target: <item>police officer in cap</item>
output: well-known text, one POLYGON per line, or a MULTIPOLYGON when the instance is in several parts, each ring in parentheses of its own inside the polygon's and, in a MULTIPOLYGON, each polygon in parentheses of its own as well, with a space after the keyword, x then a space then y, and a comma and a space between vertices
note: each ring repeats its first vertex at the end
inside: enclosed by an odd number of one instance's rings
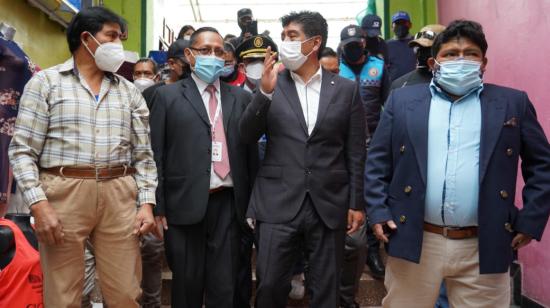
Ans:
POLYGON ((264 60, 267 48, 271 46, 272 54, 276 54, 278 50, 277 46, 269 37, 261 35, 257 35, 251 37, 240 44, 236 50, 236 54, 238 55, 241 68, 246 73, 246 80, 242 87, 249 92, 253 92, 256 88, 257 84, 261 78, 264 66, 264 60))
MULTIPOLYGON (((242 42, 236 49, 235 53, 238 57, 240 70, 245 72, 246 76, 246 81, 240 86, 249 93, 254 91, 261 78, 264 67, 264 59, 266 55, 267 48, 271 46, 272 54, 276 54, 278 50, 276 45, 269 37, 261 35, 255 35, 242 42)), ((244 230, 241 238, 240 255, 240 263, 238 271, 238 280, 235 294, 234 307, 250 307, 249 303, 252 295, 252 270, 251 266, 252 248, 254 240, 252 229, 244 230)), ((264 157, 266 141, 265 136, 262 136, 258 142, 258 147, 260 158, 264 157)))

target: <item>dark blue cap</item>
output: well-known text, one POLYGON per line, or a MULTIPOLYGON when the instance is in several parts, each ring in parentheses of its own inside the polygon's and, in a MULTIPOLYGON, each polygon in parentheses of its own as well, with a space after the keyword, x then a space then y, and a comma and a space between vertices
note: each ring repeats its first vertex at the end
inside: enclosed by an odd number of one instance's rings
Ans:
POLYGON ((393 23, 399 20, 405 20, 411 22, 410 17, 408 13, 404 11, 397 11, 392 17, 392 23, 393 23))

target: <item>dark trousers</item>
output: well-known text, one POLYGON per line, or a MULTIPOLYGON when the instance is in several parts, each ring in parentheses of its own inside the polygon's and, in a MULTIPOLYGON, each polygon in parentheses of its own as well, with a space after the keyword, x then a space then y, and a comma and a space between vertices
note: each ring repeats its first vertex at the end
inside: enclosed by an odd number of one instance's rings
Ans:
POLYGON ((142 308, 161 308, 162 258, 164 251, 163 242, 150 233, 141 238, 142 273, 142 282, 141 280, 142 295, 140 302, 142 308))
POLYGON ((202 221, 193 225, 170 225, 165 233, 165 245, 167 261, 172 273, 172 286, 171 303, 173 308, 201 308, 204 300, 206 308, 233 307, 234 292, 236 281, 236 273, 238 264, 239 234, 239 228, 235 216, 233 190, 227 189, 210 195, 206 215, 202 221))
POLYGON ((249 308, 252 295, 252 255, 254 240, 254 235, 252 230, 249 229, 245 230, 240 230, 241 234, 239 254, 239 266, 237 276, 237 284, 235 293, 234 308, 249 308))
POLYGON ((357 294, 360 279, 365 265, 366 255, 366 230, 370 228, 365 224, 358 230, 350 235, 346 235, 345 244, 340 291, 340 304, 345 307, 353 307, 355 299, 355 295, 357 294))
POLYGON ((257 225, 259 246, 258 252, 256 273, 258 278, 258 286, 256 294, 256 307, 265 308, 284 308, 287 302, 288 294, 291 288, 290 280, 293 274, 294 265, 302 255, 302 247, 309 267, 306 273, 307 288, 310 299, 310 307, 321 308, 338 308, 340 279, 344 246, 345 230, 332 230, 326 227, 317 213, 308 194, 305 199, 299 212, 291 221, 281 224, 272 224, 259 221, 257 225))

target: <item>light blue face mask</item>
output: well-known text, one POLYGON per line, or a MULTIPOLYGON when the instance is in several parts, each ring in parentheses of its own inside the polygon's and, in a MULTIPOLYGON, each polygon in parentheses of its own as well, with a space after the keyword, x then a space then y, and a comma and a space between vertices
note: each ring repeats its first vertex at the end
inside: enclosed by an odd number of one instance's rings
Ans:
POLYGON ((221 77, 227 77, 231 76, 234 72, 235 70, 235 66, 233 65, 225 65, 221 73, 221 77))
POLYGON ((194 72, 200 79, 209 84, 211 84, 220 77, 223 71, 225 63, 225 60, 214 56, 208 56, 196 55, 195 58, 194 72))
POLYGON ((437 66, 434 72, 434 79, 437 84, 446 91, 453 95, 462 96, 474 89, 482 86, 481 63, 476 61, 467 60, 460 58, 459 59, 441 62, 442 63, 436 61, 437 66))

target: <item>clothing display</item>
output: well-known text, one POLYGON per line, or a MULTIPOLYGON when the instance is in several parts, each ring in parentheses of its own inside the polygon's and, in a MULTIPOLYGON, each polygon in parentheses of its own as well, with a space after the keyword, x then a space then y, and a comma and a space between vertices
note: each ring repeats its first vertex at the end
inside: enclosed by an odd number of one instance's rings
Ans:
POLYGON ((19 100, 23 91, 25 85, 37 69, 35 65, 15 41, 9 40, 0 32, 0 203, 7 202, 9 182, 9 174, 8 147, 13 135, 18 109, 19 100))

